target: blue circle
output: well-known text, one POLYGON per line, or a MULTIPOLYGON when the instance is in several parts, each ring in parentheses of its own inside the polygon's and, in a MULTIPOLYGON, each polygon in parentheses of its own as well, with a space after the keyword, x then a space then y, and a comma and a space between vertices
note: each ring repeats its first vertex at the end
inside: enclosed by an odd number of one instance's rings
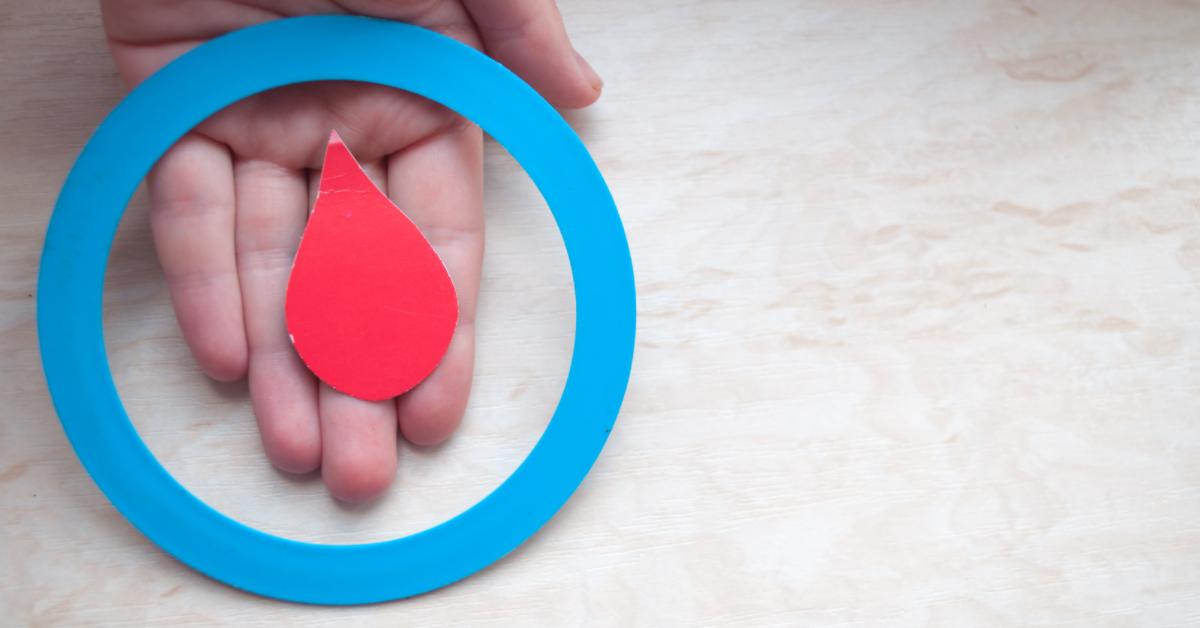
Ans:
POLYGON ((271 22, 229 34, 194 49, 146 80, 112 112, 85 147, 64 184, 48 228, 40 268, 37 311, 41 353, 48 385, 61 423, 85 468, 118 510, 155 543, 195 569, 238 588, 271 597, 320 604, 370 603, 412 596, 457 581, 494 562, 521 544, 553 516, 579 485, 598 456, 619 411, 631 370, 636 312, 634 280, 629 248, 618 212, 598 168, 577 136, 550 105, 512 73, 474 49, 427 30, 394 22, 344 16, 298 18, 271 22), (295 83, 338 79, 390 85, 438 101, 469 118, 500 142, 526 170, 550 206, 566 246, 574 281, 577 313, 574 353, 565 388, 551 422, 527 458, 501 486, 465 512, 433 528, 391 541, 357 545, 320 545, 287 540, 254 530, 211 509, 174 480, 145 446, 129 420, 113 382, 103 340, 101 306, 105 267, 116 227, 133 192, 160 156, 191 128, 229 104, 264 90, 295 83))

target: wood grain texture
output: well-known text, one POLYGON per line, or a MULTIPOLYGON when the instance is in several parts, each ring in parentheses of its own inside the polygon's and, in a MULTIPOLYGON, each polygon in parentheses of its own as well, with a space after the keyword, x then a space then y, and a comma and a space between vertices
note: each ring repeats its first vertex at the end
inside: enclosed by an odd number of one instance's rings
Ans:
MULTIPOLYGON (((112 508, 83 471, 59 427, 40 371, 34 309, 38 255, 57 189, 89 134, 123 95, 91 2, 4 2, 0 21, 0 389, 0 626, 626 625, 873 626, 1191 626, 1200 624, 1200 145, 1200 4, 1162 0, 1056 1, 562 1, 572 41, 607 82, 598 105, 566 115, 598 160, 627 224, 639 289, 639 337, 631 386, 617 428, 593 472, 563 510, 532 540, 495 565, 456 585, 407 601, 354 608, 315 608, 257 598, 202 577, 153 546, 112 508)), ((164 465, 203 500, 240 521, 291 538, 340 543, 380 540, 420 530, 465 509, 503 481, 537 440, 558 398, 570 359, 574 304, 565 252, 537 191, 500 147, 488 143, 486 185, 488 230, 475 393, 461 432, 440 449, 401 447, 398 483, 375 504, 348 508, 331 501, 317 477, 291 478, 273 471, 260 451, 244 383, 217 385, 199 373, 180 336, 150 240, 144 196, 134 198, 114 245, 105 296, 106 339, 116 382, 140 432, 164 465)))

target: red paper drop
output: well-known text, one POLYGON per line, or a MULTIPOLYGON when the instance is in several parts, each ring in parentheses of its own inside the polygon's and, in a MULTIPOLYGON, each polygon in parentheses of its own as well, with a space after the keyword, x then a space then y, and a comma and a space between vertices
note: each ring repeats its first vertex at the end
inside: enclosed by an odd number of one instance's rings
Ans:
POLYGON ((287 326, 297 352, 313 373, 337 390, 364 400, 388 399, 409 390, 432 372, 445 354, 457 323, 458 305, 455 290, 443 262, 415 225, 373 184, 336 133, 332 133, 326 155, 317 199, 301 241, 288 284, 286 299, 287 326))

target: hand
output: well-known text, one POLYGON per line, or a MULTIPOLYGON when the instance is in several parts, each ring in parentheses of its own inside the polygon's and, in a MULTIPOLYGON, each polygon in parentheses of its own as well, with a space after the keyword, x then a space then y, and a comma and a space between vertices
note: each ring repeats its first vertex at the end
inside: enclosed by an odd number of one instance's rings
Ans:
MULTIPOLYGON (((390 484, 396 471, 396 429, 414 444, 429 445, 445 440, 461 421, 472 380, 475 312, 483 249, 481 129, 446 108, 418 96, 387 87, 347 82, 325 82, 276 88, 232 105, 195 128, 161 158, 148 178, 155 242, 183 335, 202 369, 215 380, 232 381, 248 375, 252 403, 267 456, 281 470, 301 474, 320 467, 328 490, 339 499, 358 503, 376 497, 390 484), (458 326, 443 361, 423 383, 396 399, 369 403, 337 392, 313 377, 291 346, 285 324, 284 299, 290 268, 315 194, 329 130, 336 130, 375 182, 415 222, 441 256, 456 286, 460 307, 458 326)), ((111 53, 127 85, 134 86, 184 52, 224 33, 265 21, 307 14, 358 14, 406 22, 436 31, 483 50, 519 75, 557 107, 584 107, 600 96, 601 80, 571 47, 553 0, 313 0, 305 3, 273 0, 102 0, 102 10, 111 53)))

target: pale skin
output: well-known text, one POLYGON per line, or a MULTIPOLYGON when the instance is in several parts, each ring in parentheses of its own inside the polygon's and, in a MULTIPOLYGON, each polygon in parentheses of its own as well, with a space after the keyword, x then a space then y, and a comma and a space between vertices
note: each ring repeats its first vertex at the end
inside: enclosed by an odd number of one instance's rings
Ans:
MULTIPOLYGON (((475 125, 427 99, 389 88, 345 81, 288 86, 238 102, 201 124, 162 157, 148 178, 154 239, 183 335, 205 374, 226 383, 248 376, 251 400, 267 457, 279 469, 296 474, 319 469, 331 495, 341 500, 360 503, 377 497, 392 483, 397 467, 397 431, 416 445, 432 445, 447 439, 462 420, 472 380, 476 304, 483 252, 482 133, 475 125), (330 130, 336 130, 379 188, 410 216, 442 257, 458 291, 459 321, 446 356, 432 374, 412 390, 390 401, 366 402, 337 392, 313 377, 292 348, 285 325, 284 298, 291 264, 313 201, 330 130)), ((599 98, 602 82, 571 46, 553 0, 101 0, 111 55, 130 88, 184 52, 226 32, 274 19, 313 14, 356 14, 395 20, 428 28, 480 49, 526 80, 556 107, 584 107, 599 98)))

